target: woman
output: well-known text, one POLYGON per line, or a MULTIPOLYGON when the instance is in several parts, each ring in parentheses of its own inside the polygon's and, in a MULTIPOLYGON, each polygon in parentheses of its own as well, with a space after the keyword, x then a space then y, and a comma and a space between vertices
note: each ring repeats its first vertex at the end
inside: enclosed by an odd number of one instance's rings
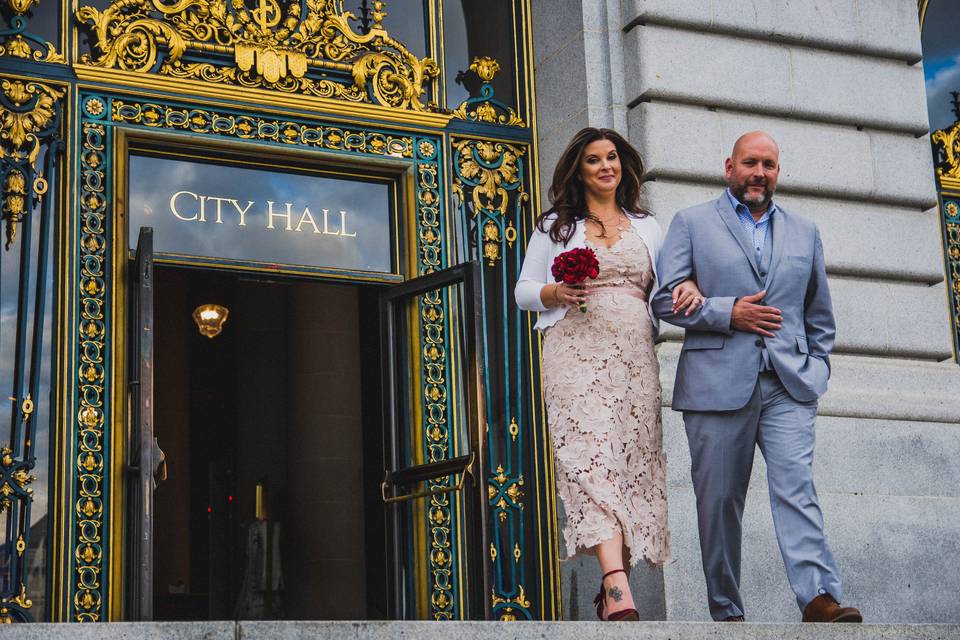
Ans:
MULTIPOLYGON (((563 152, 555 170, 549 194, 552 208, 540 217, 530 240, 514 295, 521 309, 541 312, 536 328, 544 332, 542 369, 547 415, 554 447, 558 489, 567 515, 564 536, 569 555, 590 549, 597 557, 604 577, 596 602, 598 618, 609 620, 638 620, 638 616, 630 590, 624 565, 627 558, 632 566, 642 558, 659 566, 670 559, 660 407, 659 369, 653 344, 658 326, 647 301, 657 286, 655 263, 662 236, 658 223, 638 204, 644 169, 638 153, 621 135, 609 129, 586 128, 577 133, 563 152), (582 286, 553 283, 551 268, 555 257, 566 250, 585 246, 594 249, 601 269, 597 279, 582 286), (576 308, 586 303, 585 314, 576 308)), ((685 281, 674 290, 675 308, 691 313, 703 301, 693 281, 685 281)))

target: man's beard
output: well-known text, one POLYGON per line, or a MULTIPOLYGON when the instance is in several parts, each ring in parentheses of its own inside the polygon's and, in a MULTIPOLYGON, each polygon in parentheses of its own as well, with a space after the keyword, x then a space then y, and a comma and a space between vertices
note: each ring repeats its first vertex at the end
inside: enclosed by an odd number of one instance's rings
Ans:
POLYGON ((736 185, 732 184, 728 185, 732 193, 737 200, 749 206, 760 207, 767 207, 772 200, 774 192, 766 183, 741 183, 736 185), (750 195, 747 189, 751 186, 763 186, 764 189, 762 195, 750 195))

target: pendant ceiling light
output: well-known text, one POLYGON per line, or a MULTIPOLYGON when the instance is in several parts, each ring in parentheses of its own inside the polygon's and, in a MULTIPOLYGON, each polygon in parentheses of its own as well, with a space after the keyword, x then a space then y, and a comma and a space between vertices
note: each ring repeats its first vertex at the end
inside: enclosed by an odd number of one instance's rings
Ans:
POLYGON ((227 308, 216 304, 204 304, 197 307, 193 312, 192 316, 198 327, 201 334, 211 339, 220 334, 224 323, 226 322, 229 312, 227 308))

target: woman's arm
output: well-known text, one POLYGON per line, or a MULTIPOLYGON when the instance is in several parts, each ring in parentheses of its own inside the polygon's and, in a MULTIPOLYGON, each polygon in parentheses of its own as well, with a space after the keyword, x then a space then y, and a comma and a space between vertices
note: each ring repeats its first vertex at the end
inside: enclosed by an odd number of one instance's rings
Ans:
POLYGON ((528 244, 519 276, 515 289, 515 298, 519 308, 528 311, 546 311, 549 307, 544 301, 545 296, 543 290, 553 288, 547 286, 546 277, 553 244, 547 233, 535 228, 528 244))
POLYGON ((520 274, 515 289, 515 298, 519 308, 524 310, 541 312, 565 304, 579 305, 585 301, 584 287, 580 285, 570 285, 553 283, 546 280, 552 261, 554 243, 545 232, 535 229, 528 244, 520 274))

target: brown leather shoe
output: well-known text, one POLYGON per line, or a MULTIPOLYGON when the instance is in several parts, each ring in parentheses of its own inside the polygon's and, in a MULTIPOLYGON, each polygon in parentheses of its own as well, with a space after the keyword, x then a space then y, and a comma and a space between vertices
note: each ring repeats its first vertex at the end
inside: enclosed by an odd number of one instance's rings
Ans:
POLYGON ((745 618, 742 614, 738 616, 729 616, 723 619, 722 622, 738 622, 742 623, 745 622, 745 618))
POLYGON ((860 611, 852 607, 841 607, 837 601, 829 594, 822 594, 813 599, 803 610, 802 622, 850 622, 859 623, 863 621, 860 611))

